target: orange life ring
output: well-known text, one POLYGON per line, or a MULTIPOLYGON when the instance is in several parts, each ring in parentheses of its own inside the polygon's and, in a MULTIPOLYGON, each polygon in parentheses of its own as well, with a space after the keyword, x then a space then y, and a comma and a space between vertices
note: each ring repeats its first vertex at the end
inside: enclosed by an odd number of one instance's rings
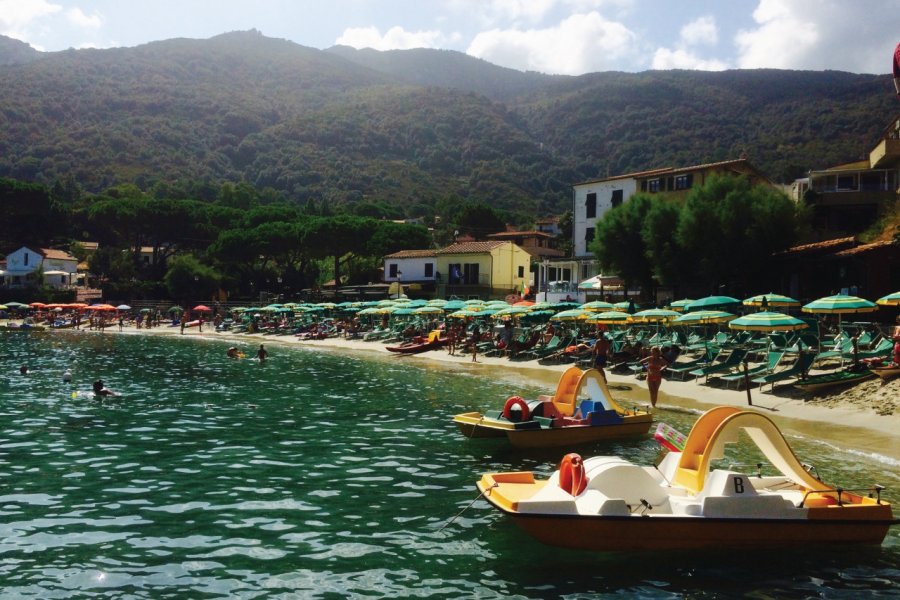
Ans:
POLYGON ((560 464, 559 471, 559 487, 573 496, 579 495, 586 488, 587 480, 583 461, 580 455, 576 453, 569 453, 564 456, 560 464))
POLYGON ((519 396, 512 396, 507 399, 503 409, 502 417, 513 422, 512 413, 512 407, 518 405, 521 410, 521 414, 517 422, 523 422, 529 420, 530 416, 530 410, 525 400, 519 396))

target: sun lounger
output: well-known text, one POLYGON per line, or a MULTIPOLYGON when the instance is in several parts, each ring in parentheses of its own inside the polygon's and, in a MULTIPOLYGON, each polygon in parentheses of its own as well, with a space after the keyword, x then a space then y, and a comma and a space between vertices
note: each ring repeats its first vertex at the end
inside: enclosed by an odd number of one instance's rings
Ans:
POLYGON ((790 379, 800 377, 804 377, 812 365, 817 355, 809 352, 801 352, 795 363, 786 369, 778 371, 762 376, 754 377, 751 381, 755 383, 760 383, 760 388, 766 383, 771 383, 774 390, 774 383, 790 379))
POLYGON ((749 370, 746 375, 741 368, 737 372, 720 376, 718 379, 725 382, 727 388, 731 382, 736 382, 738 388, 740 386, 740 382, 744 380, 745 376, 751 379, 773 373, 777 366, 785 355, 785 351, 769 351, 767 355, 767 362, 749 370))
POLYGON ((683 380, 685 375, 689 373, 696 368, 710 364, 715 360, 720 352, 718 348, 707 347, 706 351, 698 358, 680 363, 676 362, 664 371, 671 376, 676 375, 680 375, 679 379, 683 380))
POLYGON ((747 354, 747 350, 739 348, 735 348, 724 361, 716 363, 690 371, 689 373, 698 377, 705 376, 708 382, 709 375, 718 373, 729 372, 740 366, 747 354))

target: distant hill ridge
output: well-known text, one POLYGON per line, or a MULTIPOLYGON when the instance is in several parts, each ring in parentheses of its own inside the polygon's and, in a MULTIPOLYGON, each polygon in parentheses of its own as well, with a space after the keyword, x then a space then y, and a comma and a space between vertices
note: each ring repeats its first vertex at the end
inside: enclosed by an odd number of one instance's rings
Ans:
POLYGON ((383 52, 338 47, 320 51, 251 31, 224 34, 207 40, 173 39, 130 48, 43 53, 5 37, 0 42, 0 175, 48 182, 71 176, 91 192, 125 181, 148 188, 156 182, 191 180, 201 182, 243 181, 279 190, 300 203, 312 199, 338 204, 377 200, 403 207, 410 216, 429 213, 437 202, 450 197, 482 201, 527 216, 559 212, 570 206, 572 182, 664 166, 684 166, 746 156, 774 180, 786 182, 809 171, 862 157, 897 110, 890 75, 766 70, 713 72, 669 71, 552 76, 503 68, 458 52, 426 49, 383 52))

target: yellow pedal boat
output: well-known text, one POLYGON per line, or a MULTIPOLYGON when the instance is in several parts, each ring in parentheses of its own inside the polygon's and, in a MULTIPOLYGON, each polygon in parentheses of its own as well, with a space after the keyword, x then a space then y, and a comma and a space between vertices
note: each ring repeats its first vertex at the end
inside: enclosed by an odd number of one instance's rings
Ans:
POLYGON ((626 437, 647 435, 652 423, 652 414, 644 410, 622 408, 611 396, 605 378, 595 369, 582 370, 577 367, 571 367, 561 375, 554 396, 541 396, 536 400, 529 402, 518 396, 508 397, 502 411, 492 415, 470 412, 458 414, 453 419, 462 434, 467 438, 506 437, 513 446, 521 448, 541 448, 567 446, 626 437))
POLYGON ((715 547, 748 547, 814 544, 881 544, 894 520, 890 504, 881 499, 881 485, 864 490, 849 490, 817 480, 796 458, 777 426, 765 415, 732 407, 717 407, 703 414, 691 430, 682 452, 669 452, 657 467, 641 467, 619 457, 599 456, 583 460, 576 454, 566 455, 557 471, 546 480, 536 480, 532 472, 487 473, 476 483, 480 492, 492 505, 511 517, 518 526, 544 544, 574 549, 596 551, 658 550, 715 547), (739 432, 744 431, 778 472, 773 476, 722 469, 710 470, 710 461, 722 457, 725 444, 737 441, 739 432))

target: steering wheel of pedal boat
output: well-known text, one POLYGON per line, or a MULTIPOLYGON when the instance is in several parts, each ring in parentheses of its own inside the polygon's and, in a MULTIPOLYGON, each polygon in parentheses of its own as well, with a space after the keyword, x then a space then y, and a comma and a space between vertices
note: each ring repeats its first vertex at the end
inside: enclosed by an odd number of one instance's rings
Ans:
POLYGON ((586 489, 587 481, 583 460, 580 455, 576 453, 569 453, 564 456, 560 464, 559 471, 559 487, 573 496, 576 496, 586 489))
POLYGON ((519 396, 512 396, 507 399, 502 412, 502 417, 510 421, 521 422, 529 420, 530 416, 530 410, 525 400, 519 396), (520 417, 514 420, 512 417, 512 410, 513 406, 520 406, 520 417))

